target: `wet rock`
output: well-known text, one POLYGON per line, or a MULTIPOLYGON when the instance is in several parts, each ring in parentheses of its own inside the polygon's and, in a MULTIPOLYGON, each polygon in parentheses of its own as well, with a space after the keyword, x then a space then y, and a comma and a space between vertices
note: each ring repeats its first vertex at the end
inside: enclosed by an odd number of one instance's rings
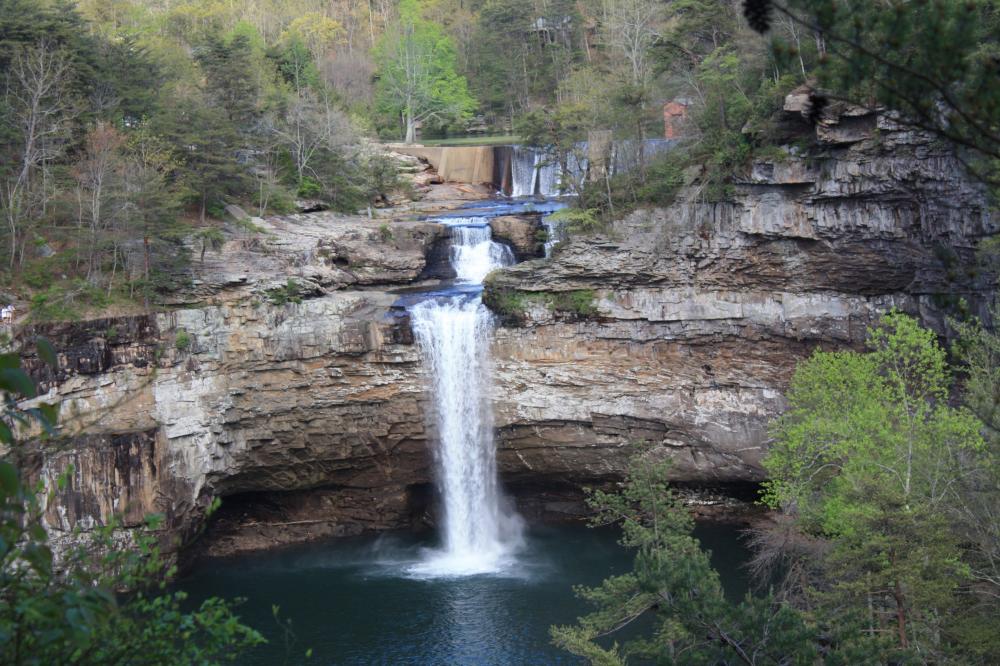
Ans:
POLYGON ((544 243, 539 240, 539 232, 541 228, 540 215, 520 215, 518 216, 502 216, 491 219, 490 225, 494 239, 508 244, 513 248, 517 261, 523 261, 544 256, 544 243))

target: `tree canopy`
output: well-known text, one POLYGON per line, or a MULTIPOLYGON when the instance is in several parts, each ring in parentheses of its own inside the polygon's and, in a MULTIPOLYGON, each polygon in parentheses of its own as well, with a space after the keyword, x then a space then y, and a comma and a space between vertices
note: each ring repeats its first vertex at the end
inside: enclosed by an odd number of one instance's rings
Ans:
POLYGON ((379 109, 386 115, 399 118, 404 129, 404 139, 408 143, 415 141, 417 123, 434 122, 442 126, 466 119, 477 105, 469 93, 465 78, 457 72, 455 48, 452 41, 438 25, 421 17, 418 0, 403 0, 398 7, 399 18, 383 35, 375 50, 375 58, 378 69, 377 94, 379 109))

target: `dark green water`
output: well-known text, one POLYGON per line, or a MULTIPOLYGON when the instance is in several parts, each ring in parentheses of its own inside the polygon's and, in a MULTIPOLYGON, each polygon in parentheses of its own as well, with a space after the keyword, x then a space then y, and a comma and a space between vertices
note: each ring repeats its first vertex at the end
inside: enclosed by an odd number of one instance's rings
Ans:
MULTIPOLYGON (((516 565, 503 574, 450 579, 422 579, 408 573, 408 567, 420 561, 422 549, 435 545, 408 534, 338 540, 229 559, 206 562, 179 583, 195 603, 208 596, 242 597, 247 600, 239 611, 245 621, 264 633, 271 642, 239 661, 243 664, 266 666, 303 663, 301 657, 307 647, 314 651, 308 664, 518 665, 576 664, 581 662, 549 645, 548 626, 569 623, 588 609, 571 593, 573 584, 596 584, 608 576, 629 570, 632 556, 617 544, 618 530, 568 526, 532 528, 516 565), (292 621, 294 645, 288 646, 272 617, 271 605, 280 605, 282 617, 292 621)), ((748 584, 739 566, 747 557, 735 527, 701 525, 696 532, 705 546, 713 550, 713 562, 722 574, 729 594, 741 597, 748 584)))

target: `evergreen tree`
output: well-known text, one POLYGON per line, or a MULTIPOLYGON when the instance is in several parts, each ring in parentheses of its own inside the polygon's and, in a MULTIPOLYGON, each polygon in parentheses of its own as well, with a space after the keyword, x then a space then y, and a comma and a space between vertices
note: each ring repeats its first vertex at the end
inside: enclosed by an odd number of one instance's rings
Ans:
POLYGON ((226 116, 238 131, 249 132, 253 127, 258 115, 259 91, 256 78, 249 75, 253 65, 253 54, 249 37, 238 33, 228 42, 218 38, 210 38, 198 52, 198 61, 205 74, 205 99, 224 112, 226 116))
MULTIPOLYGON (((736 604, 726 598, 717 572, 711 567, 709 555, 692 534, 693 520, 665 483, 667 464, 654 462, 647 456, 634 459, 620 493, 595 492, 588 502, 596 511, 595 524, 622 524, 622 544, 636 551, 632 572, 606 579, 598 588, 578 588, 577 593, 597 609, 571 626, 552 627, 554 643, 596 665, 615 666, 634 659, 662 664, 814 664, 820 656, 820 632, 809 624, 803 614, 769 596, 750 596, 736 604), (633 636, 622 643, 612 642, 628 628, 633 636), (649 628, 636 633, 636 623, 649 628)), ((829 633, 822 653, 828 663, 868 663, 873 646, 843 642, 831 645, 829 633)))
POLYGON ((172 151, 182 166, 175 173, 187 199, 197 204, 201 221, 204 222, 207 212, 219 217, 228 197, 236 197, 246 192, 250 186, 246 171, 237 159, 240 143, 239 134, 226 113, 220 108, 206 103, 199 94, 179 99, 164 108, 154 121, 152 128, 169 142, 172 151))

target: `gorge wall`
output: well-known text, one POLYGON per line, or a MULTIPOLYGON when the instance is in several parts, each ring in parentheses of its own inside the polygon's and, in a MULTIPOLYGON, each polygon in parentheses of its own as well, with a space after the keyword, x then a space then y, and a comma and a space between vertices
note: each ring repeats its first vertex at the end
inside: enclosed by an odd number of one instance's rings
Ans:
MULTIPOLYGON (((972 268, 975 243, 994 229, 985 195, 942 146, 884 116, 831 107, 817 127, 807 126, 790 98, 785 119, 790 131, 814 133, 818 146, 809 155, 759 163, 726 203, 704 203, 693 186, 671 208, 637 211, 598 236, 570 238, 550 258, 531 260, 490 276, 485 297, 501 318, 493 346, 495 408, 501 474, 529 513, 571 514, 579 508, 569 499, 580 486, 619 478, 638 441, 673 459, 674 480, 708 487, 760 481, 767 422, 784 408, 782 395, 796 363, 817 348, 858 347, 880 312, 897 307, 944 331, 943 316, 963 298, 974 310, 987 301, 989 279, 972 268)), ((72 464, 72 476, 49 510, 48 523, 64 540, 118 512, 124 516, 123 538, 150 512, 163 513, 172 548, 195 540, 213 497, 225 499, 206 549, 218 553, 318 536, 409 525, 434 520, 426 383, 405 312, 393 305, 407 288, 446 276, 447 228, 431 222, 344 217, 321 213, 260 220, 264 234, 235 234, 220 252, 195 262, 192 284, 169 313, 38 327, 22 335, 46 334, 61 352, 58 373, 30 364, 51 399, 61 399, 67 438, 35 457, 35 472, 50 484, 72 464)), ((509 236, 520 238, 519 256, 530 256, 533 219, 507 222, 509 236)))

